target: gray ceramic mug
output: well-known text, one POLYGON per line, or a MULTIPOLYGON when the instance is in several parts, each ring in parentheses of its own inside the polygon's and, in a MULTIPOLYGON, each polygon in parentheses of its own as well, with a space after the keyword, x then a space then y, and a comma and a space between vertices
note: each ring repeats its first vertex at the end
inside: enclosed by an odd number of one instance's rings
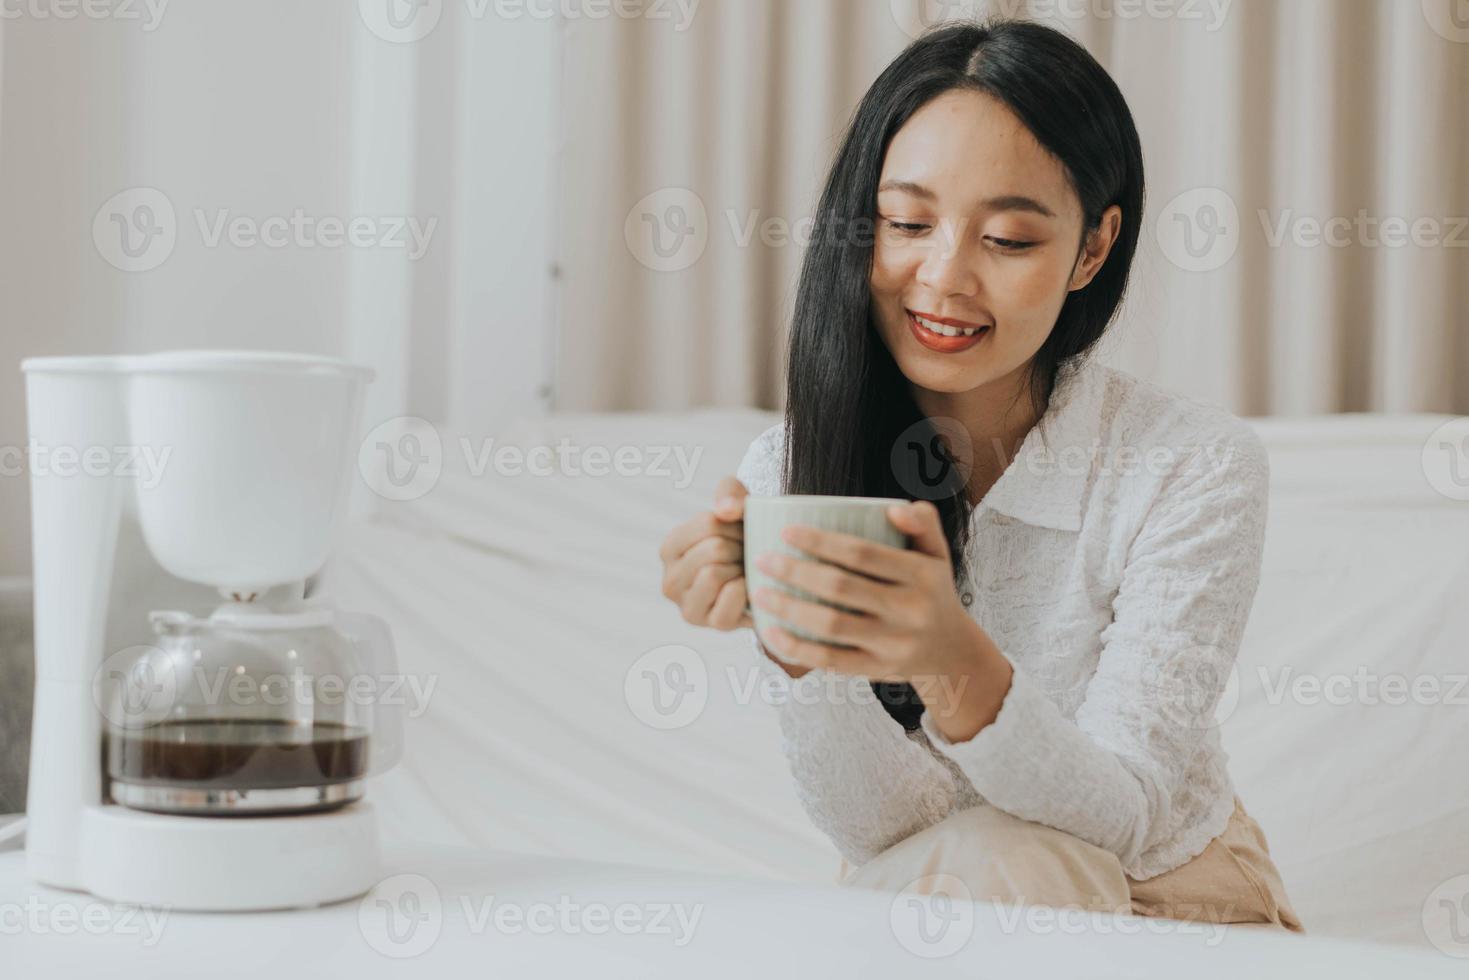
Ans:
MULTIPOLYGON (((904 499, 807 495, 789 495, 769 497, 746 497, 743 522, 745 575, 748 593, 751 597, 762 587, 768 586, 809 601, 842 608, 768 577, 755 566, 755 557, 765 552, 780 552, 796 557, 810 557, 780 539, 782 530, 789 525, 804 525, 857 536, 891 547, 905 549, 910 546, 910 540, 891 523, 886 512, 893 505, 910 503, 904 499)), ((829 642, 780 620, 756 606, 751 609, 757 632, 775 624, 804 639, 829 642)))

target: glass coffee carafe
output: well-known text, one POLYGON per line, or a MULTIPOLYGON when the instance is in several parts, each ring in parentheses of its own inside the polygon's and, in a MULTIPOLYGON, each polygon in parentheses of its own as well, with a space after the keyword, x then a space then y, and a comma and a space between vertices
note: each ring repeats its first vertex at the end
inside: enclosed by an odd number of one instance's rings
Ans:
POLYGON ((157 813, 235 816, 316 812, 338 808, 363 797, 366 776, 393 765, 401 748, 401 719, 397 710, 391 638, 382 620, 320 606, 277 611, 243 602, 225 603, 206 618, 170 611, 149 614, 156 636, 153 644, 131 648, 111 658, 99 680, 99 702, 106 716, 105 757, 110 799, 124 806, 157 813))

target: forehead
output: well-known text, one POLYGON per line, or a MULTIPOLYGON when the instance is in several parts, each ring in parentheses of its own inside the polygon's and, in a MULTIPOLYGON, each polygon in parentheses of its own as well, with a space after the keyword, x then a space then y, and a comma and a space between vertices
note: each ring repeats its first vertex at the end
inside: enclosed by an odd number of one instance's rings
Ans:
POLYGON ((1008 107, 992 96, 975 90, 951 90, 926 103, 893 135, 884 162, 880 181, 907 180, 934 190, 945 209, 970 210, 982 200, 1003 195, 1018 194, 1038 199, 1058 215, 1080 211, 1062 164, 1051 155, 1008 107))

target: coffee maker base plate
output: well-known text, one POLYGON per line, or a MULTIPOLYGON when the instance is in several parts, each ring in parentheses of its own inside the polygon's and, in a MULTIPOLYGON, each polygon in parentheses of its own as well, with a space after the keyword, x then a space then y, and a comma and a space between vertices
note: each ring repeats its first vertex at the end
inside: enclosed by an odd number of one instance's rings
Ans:
POLYGON ((83 889, 118 903, 166 907, 183 911, 256 911, 313 907, 361 896, 377 883, 380 873, 377 819, 369 801, 361 801, 327 812, 224 821, 212 816, 163 815, 112 805, 90 806, 84 811, 81 829, 80 869, 83 889))

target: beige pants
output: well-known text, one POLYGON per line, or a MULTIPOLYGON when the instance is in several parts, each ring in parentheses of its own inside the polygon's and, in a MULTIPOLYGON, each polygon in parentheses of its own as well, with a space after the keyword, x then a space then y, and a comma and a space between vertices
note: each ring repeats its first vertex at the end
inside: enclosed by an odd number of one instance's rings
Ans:
POLYGON ((1198 922, 1272 925, 1299 932, 1303 928, 1291 907, 1261 829, 1237 801, 1227 828, 1196 857, 1172 871, 1141 881, 1126 876, 1116 855, 1061 831, 1017 818, 987 804, 965 810, 896 844, 847 875, 845 864, 843 885, 917 894, 943 890, 953 896, 956 877, 975 899, 1016 904, 1082 908, 1198 922))

